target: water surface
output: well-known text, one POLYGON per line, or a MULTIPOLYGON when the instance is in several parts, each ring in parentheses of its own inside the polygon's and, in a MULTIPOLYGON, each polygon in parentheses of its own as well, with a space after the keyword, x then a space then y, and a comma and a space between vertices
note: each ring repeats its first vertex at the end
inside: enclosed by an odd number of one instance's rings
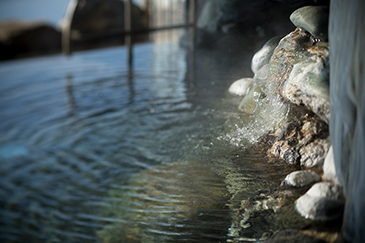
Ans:
POLYGON ((283 178, 291 169, 283 163, 267 159, 265 151, 253 150, 247 151, 256 135, 241 134, 246 123, 252 122, 253 118, 237 112, 238 99, 227 95, 225 91, 233 81, 244 75, 243 62, 235 66, 234 62, 203 56, 193 56, 175 42, 158 44, 143 44, 135 46, 135 65, 131 74, 126 67, 126 48, 119 47, 75 53, 71 58, 58 55, 3 62, 0 66, 0 236, 1 241, 20 242, 38 242, 42 240, 52 242, 177 242, 215 242, 228 240, 233 210, 239 207, 241 200, 254 195, 257 191, 277 186, 283 178))

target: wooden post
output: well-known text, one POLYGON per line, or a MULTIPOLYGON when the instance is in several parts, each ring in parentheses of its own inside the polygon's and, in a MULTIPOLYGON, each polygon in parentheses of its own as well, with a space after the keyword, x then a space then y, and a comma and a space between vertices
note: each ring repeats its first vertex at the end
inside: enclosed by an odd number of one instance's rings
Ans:
POLYGON ((132 68, 133 64, 133 59, 132 36, 132 0, 125 0, 124 3, 124 29, 126 33, 125 38, 125 44, 128 50, 128 63, 129 68, 132 68))

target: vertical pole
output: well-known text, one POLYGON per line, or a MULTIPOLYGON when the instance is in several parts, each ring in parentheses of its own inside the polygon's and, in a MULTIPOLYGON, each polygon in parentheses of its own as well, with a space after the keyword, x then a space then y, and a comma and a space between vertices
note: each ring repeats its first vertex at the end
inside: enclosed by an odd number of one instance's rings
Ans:
POLYGON ((65 15, 65 16, 62 22, 62 51, 66 56, 70 55, 72 51, 71 34, 72 23, 73 21, 74 15, 78 5, 79 5, 79 1, 77 0, 71 0, 68 5, 65 15))
POLYGON ((125 0, 124 3, 124 29, 126 33, 125 38, 125 44, 128 50, 128 66, 130 70, 133 66, 133 57, 132 38, 132 0, 125 0))
POLYGON ((193 27, 192 26, 191 33, 191 38, 192 48, 194 48, 196 43, 196 26, 197 8, 197 0, 190 0, 190 14, 193 27))
MULTIPOLYGON (((190 0, 185 0, 184 3, 184 19, 185 25, 188 25, 190 22, 190 17, 189 19, 190 11, 190 0)), ((186 27, 185 31, 187 31, 185 32, 189 31, 189 27, 186 27)))

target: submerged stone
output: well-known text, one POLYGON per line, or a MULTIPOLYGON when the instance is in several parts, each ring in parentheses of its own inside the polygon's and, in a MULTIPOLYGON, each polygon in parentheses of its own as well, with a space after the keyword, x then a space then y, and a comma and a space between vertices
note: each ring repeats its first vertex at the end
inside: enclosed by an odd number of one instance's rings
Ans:
POLYGON ((342 216, 345 199, 343 195, 343 191, 341 186, 337 185, 327 182, 321 182, 316 184, 305 194, 298 199, 295 204, 296 209, 303 217, 315 220, 331 220, 336 219, 342 216))
POLYGON ((255 84, 255 80, 252 78, 243 78, 236 81, 229 87, 228 92, 235 95, 242 96, 246 95, 249 91, 254 85, 255 84))
POLYGON ((297 171, 293 172, 286 176, 285 180, 284 181, 285 184, 296 187, 303 187, 320 181, 321 179, 319 175, 317 173, 303 170, 304 171, 297 171))
POLYGON ((306 6, 301 8, 300 8, 293 12, 290 17, 291 22, 296 26, 307 31, 316 38, 317 38, 323 41, 328 41, 328 32, 329 10, 329 6, 306 6))

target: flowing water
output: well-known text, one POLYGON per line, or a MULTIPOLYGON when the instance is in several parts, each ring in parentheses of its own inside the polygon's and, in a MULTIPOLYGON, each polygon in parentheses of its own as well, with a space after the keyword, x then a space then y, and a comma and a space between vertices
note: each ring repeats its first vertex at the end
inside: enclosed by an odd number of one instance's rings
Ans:
POLYGON ((249 66, 249 56, 235 66, 223 58, 219 60, 209 57, 194 57, 175 42, 158 44, 141 44, 134 47, 135 63, 133 71, 129 72, 126 63, 126 51, 124 46, 76 53, 69 58, 59 55, 9 61, 0 63, 0 240, 7 242, 177 242, 216 242, 229 240, 233 214, 242 200, 250 197, 259 191, 278 186, 286 174, 292 169, 283 163, 266 157, 266 153, 250 147, 257 135, 249 126, 255 120, 237 111, 239 100, 226 94, 229 84, 246 74, 243 65, 249 66))

